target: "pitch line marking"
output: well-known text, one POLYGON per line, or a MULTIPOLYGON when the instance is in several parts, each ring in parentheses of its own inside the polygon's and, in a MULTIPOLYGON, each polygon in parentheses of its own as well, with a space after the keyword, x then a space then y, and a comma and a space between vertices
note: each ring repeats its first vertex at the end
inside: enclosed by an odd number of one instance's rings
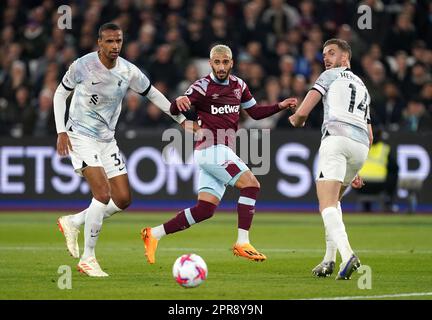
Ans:
POLYGON ((389 298, 404 297, 425 296, 432 296, 432 292, 419 292, 417 293, 408 293, 392 294, 380 295, 358 296, 352 296, 332 297, 327 297, 329 298, 322 297, 314 298, 300 299, 303 300, 344 300, 365 299, 372 299, 389 298))

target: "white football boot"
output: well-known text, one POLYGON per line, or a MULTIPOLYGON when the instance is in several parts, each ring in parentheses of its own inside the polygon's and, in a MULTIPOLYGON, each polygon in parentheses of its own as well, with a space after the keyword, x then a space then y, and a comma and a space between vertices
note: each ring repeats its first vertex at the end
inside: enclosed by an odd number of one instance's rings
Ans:
POLYGON ((109 275, 102 270, 95 257, 89 257, 86 259, 80 259, 80 260, 77 266, 78 270, 79 271, 86 274, 91 277, 108 277, 109 275))
POLYGON ((69 216, 62 216, 57 220, 57 224, 59 228, 59 229, 63 234, 65 236, 67 248, 71 256, 75 258, 79 258, 79 248, 78 241, 79 229, 74 226, 69 220, 69 216))

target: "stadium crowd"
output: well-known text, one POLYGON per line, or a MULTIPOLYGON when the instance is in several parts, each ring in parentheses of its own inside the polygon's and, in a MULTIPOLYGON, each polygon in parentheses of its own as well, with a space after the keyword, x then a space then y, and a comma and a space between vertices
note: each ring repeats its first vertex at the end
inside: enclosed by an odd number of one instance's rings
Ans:
MULTIPOLYGON (((46 0, 5 0, 0 3, 1 46, 0 55, 0 136, 21 137, 29 134, 36 137, 55 135, 52 97, 56 88, 69 65, 77 58, 97 49, 97 30, 102 23, 113 21, 124 29, 124 42, 121 56, 135 64, 147 74, 154 85, 170 99, 182 94, 191 83, 207 73, 209 48, 216 43, 228 44, 233 50, 236 75, 246 80, 257 101, 270 104, 290 96, 301 99, 323 70, 322 55, 322 43, 333 36, 349 41, 353 51, 352 70, 364 79, 372 98, 371 113, 374 125, 379 125, 389 131, 413 131, 432 130, 432 1, 365 0, 318 0, 255 0, 251 1, 235 0, 220 1, 202 0, 115 0, 64 1, 46 0), (371 7, 371 29, 359 29, 358 20, 363 15, 356 10, 361 4, 371 7), (64 13, 56 11, 62 3, 70 6, 72 16, 70 29, 59 29, 58 22, 64 13)), ((130 92, 125 99, 118 125, 118 132, 125 132, 131 129, 165 128, 173 125, 172 121, 154 105, 137 94, 130 92)), ((290 128, 287 113, 279 113, 258 123, 242 113, 242 126, 249 128, 290 128)), ((322 120, 322 108, 317 107, 306 124, 310 128, 320 128, 322 120)))

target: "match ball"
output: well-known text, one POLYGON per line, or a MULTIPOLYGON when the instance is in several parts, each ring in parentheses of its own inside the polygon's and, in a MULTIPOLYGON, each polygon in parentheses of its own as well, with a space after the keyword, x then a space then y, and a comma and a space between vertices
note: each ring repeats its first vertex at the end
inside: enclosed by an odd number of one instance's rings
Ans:
POLYGON ((176 282, 181 286, 187 288, 191 288, 199 286, 203 281, 207 278, 208 272, 207 266, 205 262, 199 255, 193 254, 185 254, 179 257, 175 262, 173 266, 173 276, 176 282))

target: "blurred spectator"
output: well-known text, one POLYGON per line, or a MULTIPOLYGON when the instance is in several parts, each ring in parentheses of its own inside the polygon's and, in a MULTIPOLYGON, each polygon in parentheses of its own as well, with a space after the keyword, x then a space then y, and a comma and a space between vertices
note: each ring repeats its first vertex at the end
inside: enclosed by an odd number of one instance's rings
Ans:
POLYGON ((37 110, 35 117, 34 127, 33 132, 33 136, 37 137, 52 136, 56 134, 56 130, 54 118, 53 105, 53 91, 49 89, 43 89, 39 95, 37 110))
POLYGON ((302 55, 297 58, 297 62, 295 68, 295 73, 300 74, 308 78, 312 71, 312 64, 316 61, 322 61, 321 55, 318 51, 314 43, 310 41, 304 41, 302 49, 302 55))
POLYGON ((172 54, 172 50, 170 44, 161 44, 157 49, 152 62, 149 67, 150 79, 153 82, 163 81, 167 83, 169 87, 173 88, 178 82, 179 78, 178 74, 178 70, 176 66, 173 61, 172 54))
POLYGON ((420 62, 416 62, 411 69, 411 73, 409 81, 404 87, 404 89, 408 97, 418 96, 423 86, 428 82, 432 80, 431 74, 428 71, 426 65, 420 62))
POLYGON ((416 41, 415 41, 411 49, 412 56, 415 61, 427 64, 430 60, 430 50, 427 49, 426 43, 422 40, 418 40, 416 41))
POLYGON ((414 132, 426 131, 430 131, 432 127, 432 118, 430 114, 426 110, 425 106, 422 101, 418 98, 413 98, 409 100, 407 107, 403 112, 403 115, 401 120, 400 125, 401 130, 405 131, 414 132))
POLYGON ((4 82, 2 86, 2 92, 1 90, 2 97, 4 97, 8 100, 12 100, 17 89, 22 86, 29 86, 30 82, 28 80, 27 74, 26 67, 25 63, 19 60, 12 61, 12 63, 7 74, 5 74, 5 78, 4 82))
POLYGON ((398 50, 403 50, 409 53, 416 38, 416 30, 414 25, 412 21, 412 17, 406 13, 400 13, 397 18, 395 26, 392 29, 386 40, 387 53, 392 54, 398 50))
POLYGON ((167 31, 165 38, 166 43, 170 44, 171 48, 171 52, 173 53, 173 63, 177 66, 175 67, 182 72, 187 64, 189 59, 189 49, 184 41, 181 37, 179 30, 174 28, 167 31))
POLYGON ((397 51, 394 57, 389 58, 392 72, 391 76, 396 82, 400 90, 404 91, 406 86, 409 84, 410 79, 409 74, 410 74, 410 70, 408 58, 409 58, 405 51, 397 51))
POLYGON ((265 75, 262 66, 256 63, 252 63, 249 68, 248 72, 248 76, 245 78, 247 79, 249 88, 252 94, 252 95, 260 91, 263 86, 264 80, 265 75))
POLYGON ((186 42, 191 51, 191 55, 195 57, 203 58, 207 58, 210 45, 205 33, 204 30, 203 22, 198 20, 189 20, 187 26, 187 33, 186 42))
POLYGON ((34 59, 38 57, 43 52, 48 42, 48 38, 47 31, 44 26, 45 14, 44 8, 40 6, 33 9, 30 13, 30 18, 27 23, 23 32, 24 41, 23 42, 23 46, 25 50, 25 54, 28 59, 34 59))
POLYGON ((270 7, 263 12, 262 20, 265 24, 269 25, 273 35, 278 39, 284 36, 288 30, 295 26, 298 26, 300 22, 300 16, 296 8, 286 3, 282 0, 270 0, 270 7))
POLYGON ((300 20, 298 24, 299 27, 303 30, 304 34, 306 34, 307 35, 312 26, 316 23, 315 12, 315 6, 312 0, 302 0, 299 5, 300 13, 300 20))
POLYGON ((266 44, 266 39, 267 29, 264 23, 262 23, 260 17, 262 12, 260 11, 261 9, 260 5, 255 1, 250 1, 244 5, 243 10, 243 18, 239 25, 239 33, 241 34, 240 41, 239 39, 241 45, 245 46, 251 41, 257 41, 264 45, 266 44))
POLYGON ((197 67, 192 63, 187 66, 185 71, 184 80, 183 80, 177 85, 175 94, 176 96, 183 95, 192 83, 199 79, 199 76, 197 67))
MULTIPOLYGON (((385 193, 384 206, 384 211, 395 212, 397 209, 394 203, 398 179, 398 173, 399 169, 397 163, 395 150, 383 140, 383 132, 381 128, 375 126, 374 131, 374 138, 372 146, 370 148, 367 159, 359 173, 365 184, 363 188, 355 189, 360 195, 377 195, 381 193, 385 193)), ((372 208, 372 203, 368 201, 362 203, 364 212, 370 212, 372 208)))
POLYGON ((405 103, 402 98, 398 88, 395 83, 389 81, 384 84, 384 91, 385 101, 383 105, 371 106, 374 116, 378 117, 377 121, 382 126, 389 130, 393 131, 397 131, 399 128, 399 123, 401 119, 402 115, 403 108, 405 107, 405 103))
POLYGON ((144 123, 145 113, 142 96, 134 92, 131 91, 126 94, 126 99, 124 99, 124 104, 120 116, 119 115, 118 128, 119 132, 124 132, 128 130, 134 130, 141 129, 144 123))
POLYGON ((15 92, 15 98, 13 103, 11 101, 8 113, 10 114, 8 121, 9 123, 9 135, 15 138, 20 138, 25 135, 32 135, 34 126, 35 114, 35 109, 31 104, 30 93, 27 87, 21 85, 15 92))
MULTIPOLYGON (((255 94, 255 98, 263 105, 269 105, 277 103, 282 100, 281 89, 278 78, 274 77, 269 77, 266 81, 264 90, 259 91, 255 94)), ((243 125, 246 128, 259 128, 263 129, 266 128, 270 128, 270 129, 275 127, 278 119, 286 113, 280 112, 264 119, 259 120, 255 120, 248 116, 246 116, 246 120, 243 125)))
POLYGON ((164 129, 169 127, 172 126, 172 122, 168 116, 164 113, 155 105, 151 102, 149 101, 145 109, 145 113, 144 118, 143 125, 149 128, 155 128, 164 129))
POLYGON ((385 102, 384 87, 386 76, 384 65, 378 61, 374 61, 368 70, 366 70, 368 78, 365 79, 365 84, 371 96, 371 104, 372 108, 383 108, 385 102))
POLYGON ((46 71, 48 64, 53 63, 58 63, 57 56, 59 53, 57 49, 54 44, 50 43, 45 49, 45 52, 43 56, 36 60, 33 60, 33 68, 31 68, 31 74, 32 74, 31 78, 33 83, 35 83, 41 79, 46 71))
POLYGON ((138 39, 138 43, 143 61, 142 61, 144 69, 148 69, 149 62, 149 58, 154 54, 155 50, 155 33, 156 31, 154 25, 150 23, 146 23, 141 26, 139 33, 138 39))
POLYGON ((425 105, 426 110, 428 111, 431 116, 432 116, 432 81, 429 81, 423 86, 420 97, 425 105))

